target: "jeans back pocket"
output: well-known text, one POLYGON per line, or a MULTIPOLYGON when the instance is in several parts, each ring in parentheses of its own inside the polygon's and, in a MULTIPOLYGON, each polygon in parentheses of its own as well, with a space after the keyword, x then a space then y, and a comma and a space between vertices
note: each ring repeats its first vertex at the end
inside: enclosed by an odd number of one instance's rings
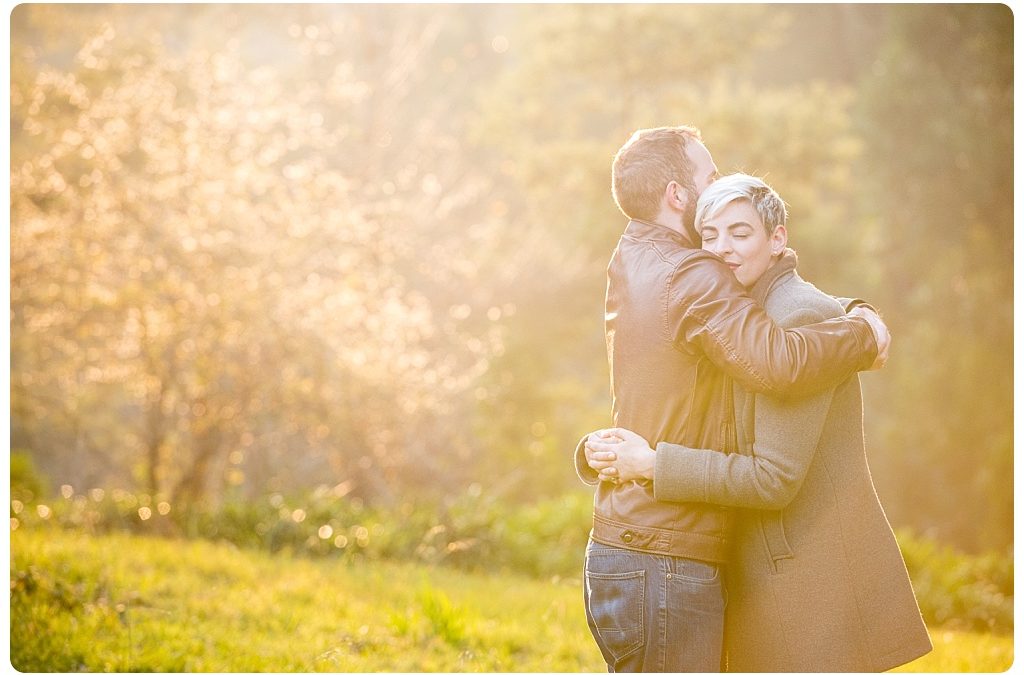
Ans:
POLYGON ((617 661, 628 656, 644 645, 644 612, 645 570, 622 572, 603 572, 591 569, 590 560, 586 572, 587 608, 592 618, 598 634, 594 637, 601 642, 607 651, 617 661))

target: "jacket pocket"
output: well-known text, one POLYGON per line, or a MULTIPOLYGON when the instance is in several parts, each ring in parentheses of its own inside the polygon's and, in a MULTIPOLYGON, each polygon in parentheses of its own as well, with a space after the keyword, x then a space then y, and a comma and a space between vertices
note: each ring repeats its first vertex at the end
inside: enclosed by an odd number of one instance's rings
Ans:
POLYGON ((605 650, 618 662, 642 647, 644 643, 644 614, 645 570, 623 572, 599 571, 603 562, 612 562, 609 556, 588 560, 588 568, 585 573, 587 606, 605 650))
POLYGON ((772 564, 772 572, 777 574, 784 571, 784 561, 794 558, 794 554, 786 537, 782 510, 778 511, 770 511, 761 513, 760 521, 762 537, 772 564))

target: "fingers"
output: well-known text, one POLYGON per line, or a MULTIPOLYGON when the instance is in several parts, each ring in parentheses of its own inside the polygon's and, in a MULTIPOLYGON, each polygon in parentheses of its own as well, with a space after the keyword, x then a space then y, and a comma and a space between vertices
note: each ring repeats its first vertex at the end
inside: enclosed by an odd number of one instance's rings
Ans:
POLYGON ((615 462, 618 458, 616 452, 604 451, 594 451, 589 454, 588 458, 593 461, 606 462, 615 462))
POLYGON ((618 443, 603 442, 588 440, 585 444, 585 452, 588 460, 597 458, 600 461, 615 461, 617 454, 614 449, 618 443))
POLYGON ((613 429, 604 429, 596 431, 589 435, 588 440, 589 441, 596 438, 606 443, 617 442, 621 442, 622 436, 619 429, 611 428, 613 429))
POLYGON ((888 348, 891 341, 891 335, 887 327, 883 322, 879 321, 878 324, 877 340, 879 348, 879 351, 886 351, 888 348))
POLYGON ((889 351, 891 343, 891 336, 887 328, 883 327, 884 332, 882 337, 879 341, 879 347, 877 356, 872 369, 878 369, 883 368, 889 357, 889 351))
POLYGON ((627 442, 631 441, 637 443, 646 443, 642 436, 628 429, 615 429, 616 434, 622 441, 627 442))
POLYGON ((880 350, 876 358, 875 365, 875 369, 879 369, 885 366, 889 356, 889 346, 887 343, 885 347, 880 350))
POLYGON ((596 471, 600 471, 613 465, 617 458, 614 453, 606 452, 601 452, 597 453, 587 453, 587 464, 596 471))
POLYGON ((602 441, 596 439, 601 432, 595 432, 588 435, 588 438, 584 444, 585 453, 589 459, 594 452, 610 452, 618 443, 618 441, 606 440, 602 441))
POLYGON ((870 369, 874 370, 882 368, 885 364, 888 358, 891 336, 887 326, 875 312, 871 311, 864 307, 859 306, 851 310, 850 314, 862 318, 867 321, 873 332, 876 341, 877 351, 876 358, 870 369))

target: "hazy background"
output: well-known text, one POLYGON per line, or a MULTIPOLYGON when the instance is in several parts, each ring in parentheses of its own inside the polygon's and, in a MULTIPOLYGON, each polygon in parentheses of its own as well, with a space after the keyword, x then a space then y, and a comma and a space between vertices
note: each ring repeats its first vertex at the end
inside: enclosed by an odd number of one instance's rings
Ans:
POLYGON ((832 294, 863 296, 881 309, 895 339, 889 365, 864 377, 867 447, 877 489, 892 523, 972 552, 1012 546, 1013 476, 1012 372, 1013 168, 1012 15, 1000 5, 574 5, 316 6, 19 5, 11 18, 11 441, 15 458, 29 456, 51 490, 120 489, 157 496, 173 507, 300 493, 324 484, 346 499, 385 507, 468 492, 520 503, 581 492, 569 461, 578 435, 610 422, 603 319, 604 267, 624 223, 608 190, 611 157, 635 128, 685 123, 699 126, 721 170, 763 174, 791 205, 790 238, 806 278, 832 294))

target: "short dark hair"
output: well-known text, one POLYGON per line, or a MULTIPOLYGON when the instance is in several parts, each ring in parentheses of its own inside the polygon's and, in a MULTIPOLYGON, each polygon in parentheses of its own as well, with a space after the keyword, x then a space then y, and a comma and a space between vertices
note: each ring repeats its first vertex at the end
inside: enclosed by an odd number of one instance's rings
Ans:
POLYGON ((664 191, 669 182, 675 181, 694 192, 693 166, 685 154, 688 143, 701 140, 699 129, 688 126, 675 126, 637 130, 616 154, 612 167, 612 190, 615 201, 621 212, 629 219, 652 220, 656 218, 664 191))

